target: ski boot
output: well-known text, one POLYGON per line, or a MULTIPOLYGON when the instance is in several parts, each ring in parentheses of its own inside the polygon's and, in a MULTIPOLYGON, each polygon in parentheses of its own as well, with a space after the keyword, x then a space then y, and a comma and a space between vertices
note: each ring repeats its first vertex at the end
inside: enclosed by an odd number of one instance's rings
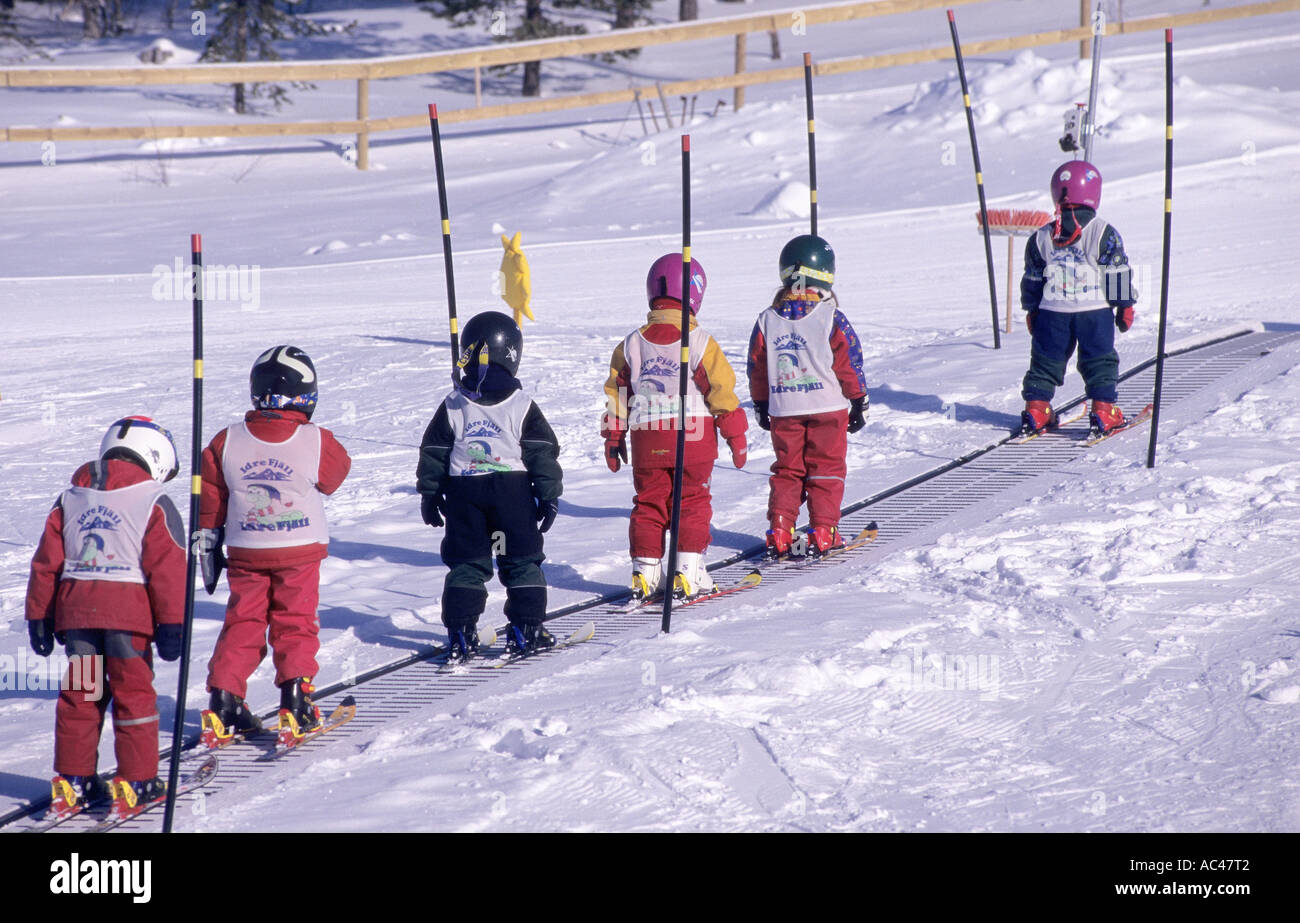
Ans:
POLYGON ((688 599, 716 592, 716 586, 703 562, 703 553, 689 552, 679 552, 676 573, 673 586, 674 599, 688 599))
POLYGON ((1090 415, 1090 429, 1091 435, 1096 436, 1104 435, 1124 426, 1126 421, 1122 411, 1116 404, 1093 400, 1090 415))
POLYGON ((321 721, 319 709, 310 697, 315 690, 309 677, 302 677, 288 681, 281 685, 281 701, 278 716, 278 735, 277 746, 292 747, 320 726, 321 721))
POLYGON ((795 534, 793 522, 784 516, 776 515, 771 518, 771 527, 766 534, 766 540, 765 559, 773 561, 788 558, 792 553, 792 540, 795 534))
POLYGON ((837 548, 843 548, 845 544, 843 537, 839 532, 837 527, 831 526, 814 526, 807 529, 807 539, 808 555, 812 557, 820 557, 837 548))
POLYGON ((466 627, 448 629, 448 651, 446 662, 450 665, 464 663, 474 658, 478 653, 480 647, 478 633, 476 627, 472 624, 466 627))
POLYGON ((130 781, 118 775, 110 784, 112 802, 109 812, 109 818, 125 819, 135 816, 164 798, 166 794, 166 783, 157 777, 144 781, 130 781))
POLYGON ((225 690, 215 688, 211 691, 209 708, 201 713, 201 744, 210 750, 229 745, 239 737, 244 737, 264 730, 261 721, 251 713, 243 699, 225 690))
POLYGON ((1032 400, 1026 402, 1026 407, 1022 413, 1020 435, 1032 435, 1057 426, 1057 416, 1047 401, 1032 400))
POLYGON ((531 654, 554 647, 557 642, 555 637, 541 624, 533 624, 521 625, 512 622, 507 629, 505 647, 508 656, 522 656, 531 654))
POLYGON ((51 802, 46 816, 49 820, 58 817, 68 817, 81 812, 88 806, 106 799, 110 793, 99 776, 93 774, 86 776, 71 775, 67 776, 58 775, 51 782, 51 802))
POLYGON ((664 582, 661 558, 634 557, 631 587, 633 598, 639 601, 647 601, 662 591, 664 582))

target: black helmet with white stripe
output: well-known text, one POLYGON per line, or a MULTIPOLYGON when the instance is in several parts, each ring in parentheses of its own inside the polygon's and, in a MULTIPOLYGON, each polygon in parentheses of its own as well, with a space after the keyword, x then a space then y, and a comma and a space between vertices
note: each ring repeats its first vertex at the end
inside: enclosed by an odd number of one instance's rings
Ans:
POLYGON ((318 395, 316 371, 311 359, 305 352, 295 346, 281 345, 269 349, 257 358, 250 373, 250 391, 253 407, 260 409, 292 409, 302 411, 310 418, 316 406, 318 395))
POLYGON ((522 355, 523 336, 519 328, 510 316, 496 311, 486 311, 475 316, 466 324, 461 339, 462 352, 457 366, 463 370, 475 365, 483 369, 490 363, 505 369, 512 377, 517 373, 522 355))

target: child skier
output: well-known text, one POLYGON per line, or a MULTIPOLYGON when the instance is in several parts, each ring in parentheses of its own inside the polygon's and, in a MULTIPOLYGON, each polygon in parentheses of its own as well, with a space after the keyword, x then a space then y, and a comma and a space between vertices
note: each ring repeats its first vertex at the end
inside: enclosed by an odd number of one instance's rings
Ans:
POLYGON ((186 555, 180 516, 160 485, 178 474, 177 454, 169 433, 145 416, 132 416, 116 421, 101 441, 99 460, 81 465, 50 511, 31 568, 26 601, 26 615, 32 648, 42 658, 51 655, 57 637, 72 659, 57 704, 52 814, 72 814, 111 794, 114 813, 132 813, 165 795, 165 783, 158 778, 158 717, 150 648, 151 640, 164 660, 175 661, 181 654, 186 555), (117 774, 106 793, 96 772, 99 737, 110 699, 112 703, 117 774))
POLYGON ((859 339, 832 293, 835 266, 834 253, 825 239, 803 234, 789 241, 781 251, 779 265, 782 286, 771 305, 760 314, 751 335, 748 364, 749 388, 761 429, 770 430, 776 457, 771 469, 768 515, 767 554, 777 559, 791 555, 795 523, 803 500, 807 498, 810 517, 807 552, 816 556, 845 543, 837 530, 846 472, 847 434, 864 428, 868 402, 859 339))
POLYGON ((1119 359, 1114 347, 1114 328, 1126 333, 1133 324, 1137 290, 1132 286, 1131 271, 1119 232, 1097 216, 1102 186, 1101 174, 1091 163, 1081 160, 1064 163, 1052 174, 1051 193, 1057 208, 1055 221, 1040 228, 1026 243, 1021 299, 1032 341, 1030 368, 1023 379, 1022 396, 1027 403, 1022 416, 1022 431, 1030 434, 1056 424, 1056 416, 1050 404, 1056 388, 1063 384, 1067 362, 1078 346, 1077 368, 1085 383, 1085 393, 1091 401, 1090 422, 1093 432, 1100 435, 1124 424, 1125 418, 1116 402, 1119 359))
POLYGON ((505 613, 510 623, 505 644, 510 653, 527 653, 553 646, 556 640, 544 627, 548 588, 540 565, 545 558, 543 536, 554 523, 562 490, 562 471, 558 461, 560 446, 546 418, 515 377, 522 357, 523 336, 513 319, 502 313, 488 310, 469 320, 462 334, 461 375, 427 427, 422 440, 417 475, 423 522, 434 527, 447 527, 441 546, 442 561, 449 566, 442 595, 442 621, 448 632, 449 661, 469 660, 478 650, 477 620, 484 610, 494 554, 501 583, 506 587, 505 613))
POLYGON ((336 492, 350 470, 351 459, 329 430, 309 422, 319 398, 316 370, 306 352, 284 344, 265 351, 254 363, 249 376, 252 407, 243 420, 217 434, 203 453, 200 524, 204 532, 205 580, 211 593, 220 568, 211 566, 224 540, 229 597, 224 624, 208 666, 209 709, 202 713, 203 737, 208 746, 218 746, 235 734, 260 730, 260 723, 245 705, 248 678, 265 657, 269 640, 281 699, 278 726, 282 740, 299 739, 319 724, 319 711, 311 700, 313 678, 317 672, 319 579, 320 561, 327 556, 328 533, 322 497, 336 492))
MULTIPOLYGON (((681 253, 668 253, 653 262, 645 282, 650 310, 645 324, 626 337, 614 350, 605 389, 608 409, 601 422, 607 465, 615 473, 628 458, 627 439, 630 431, 635 500, 628 527, 633 565, 632 588, 635 598, 646 599, 664 590, 663 556, 670 523, 677 440, 683 268, 681 253)), ((710 540, 711 502, 710 483, 713 466, 718 455, 717 434, 727 441, 735 467, 745 465, 747 420, 735 394, 735 374, 714 338, 695 323, 707 282, 702 266, 692 258, 688 307, 691 314, 686 444, 683 470, 677 572, 673 578, 673 593, 680 598, 711 592, 715 587, 702 559, 710 540)))

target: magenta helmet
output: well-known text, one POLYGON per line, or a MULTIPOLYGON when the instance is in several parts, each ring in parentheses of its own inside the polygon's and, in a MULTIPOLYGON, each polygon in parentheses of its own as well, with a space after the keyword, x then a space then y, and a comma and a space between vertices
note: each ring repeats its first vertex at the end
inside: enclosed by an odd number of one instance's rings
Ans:
POLYGON ((1085 206, 1095 209, 1099 208, 1102 186, 1102 176, 1095 166, 1083 160, 1075 160, 1063 164, 1054 171, 1051 182, 1051 194, 1055 204, 1085 206))
MULTIPOLYGON (((682 255, 679 251, 659 257, 652 265, 647 276, 646 284, 647 300, 653 302, 655 298, 668 297, 680 302, 683 277, 682 255)), ((701 264, 692 257, 690 272, 691 278, 689 302, 689 308, 692 315, 698 314, 707 283, 706 275, 701 264)))

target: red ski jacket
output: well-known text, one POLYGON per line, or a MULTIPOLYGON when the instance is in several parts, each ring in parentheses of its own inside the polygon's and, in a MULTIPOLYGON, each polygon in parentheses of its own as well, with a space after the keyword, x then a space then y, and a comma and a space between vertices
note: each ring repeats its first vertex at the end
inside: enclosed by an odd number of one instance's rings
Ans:
MULTIPOLYGON (((183 542, 184 528, 176 507, 166 495, 160 495, 152 507, 141 547, 141 568, 146 580, 145 584, 89 579, 61 579, 65 556, 63 508, 58 500, 51 509, 31 565, 26 602, 26 619, 41 620, 54 616, 56 632, 74 629, 102 629, 121 630, 152 636, 156 625, 182 623, 184 611, 186 554, 183 542)), ((148 473, 135 463, 119 458, 83 464, 72 477, 72 485, 100 490, 115 490, 150 480, 148 473)))
MULTIPOLYGON (((200 501, 200 526, 205 529, 221 528, 226 523, 229 492, 224 476, 222 464, 228 430, 222 429, 203 452, 202 465, 202 489, 200 501)), ((269 570, 321 560, 328 556, 327 545, 321 542, 294 546, 263 549, 226 547, 226 557, 231 563, 257 570, 269 570)), ((245 421, 252 436, 264 442, 277 443, 289 440, 298 427, 309 422, 305 413, 291 409, 271 410, 256 409, 246 412, 245 421)), ((329 430, 318 426, 321 436, 321 454, 316 486, 325 496, 334 493, 347 477, 351 463, 350 456, 329 430)))

